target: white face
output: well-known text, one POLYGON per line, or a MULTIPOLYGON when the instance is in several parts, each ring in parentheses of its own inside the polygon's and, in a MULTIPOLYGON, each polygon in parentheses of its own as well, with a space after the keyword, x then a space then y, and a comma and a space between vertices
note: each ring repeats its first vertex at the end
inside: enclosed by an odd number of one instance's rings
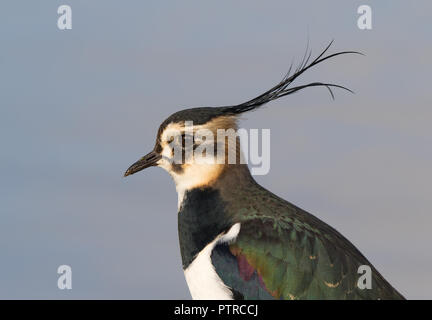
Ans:
POLYGON ((173 177, 178 192, 182 193, 186 190, 207 185, 217 178, 224 168, 224 163, 217 164, 217 151, 215 155, 215 140, 213 137, 213 131, 207 127, 201 126, 193 126, 193 128, 175 123, 170 123, 160 135, 160 144, 162 157, 157 163, 158 166, 164 169, 173 177))
POLYGON ((228 166, 234 164, 243 164, 240 145, 235 116, 220 116, 202 125, 194 125, 190 120, 178 123, 170 123, 159 130, 156 144, 154 149, 129 167, 124 175, 128 176, 151 166, 159 166, 168 172, 172 177, 175 183, 179 198, 179 207, 186 190, 211 186, 228 166))

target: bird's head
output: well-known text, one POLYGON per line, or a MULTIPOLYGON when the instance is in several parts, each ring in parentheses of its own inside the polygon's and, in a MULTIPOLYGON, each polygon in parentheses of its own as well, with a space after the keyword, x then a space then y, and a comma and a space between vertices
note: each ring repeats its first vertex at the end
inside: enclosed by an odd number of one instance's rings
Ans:
POLYGON ((156 138, 156 142, 152 151, 130 166, 125 173, 125 177, 152 166, 158 166, 166 170, 173 178, 178 188, 189 189, 208 185, 218 177, 227 166, 240 164, 240 149, 239 140, 236 134, 237 127, 236 116, 228 112, 227 108, 195 108, 183 110, 170 115, 160 126, 156 138))
POLYGON ((351 91, 346 88, 338 85, 320 82, 315 82, 294 87, 290 86, 295 79, 310 68, 328 59, 338 55, 358 52, 346 51, 324 56, 325 52, 329 49, 331 42, 319 56, 310 62, 310 54, 306 54, 297 70, 291 75, 291 68, 281 82, 264 93, 253 99, 237 105, 222 107, 205 107, 188 109, 177 112, 168 117, 160 126, 157 135, 154 149, 129 167, 125 173, 125 177, 152 166, 158 166, 166 170, 173 178, 179 191, 199 187, 208 186, 220 176, 229 166, 240 167, 246 167, 241 161, 241 156, 239 140, 236 134, 237 127, 236 120, 242 113, 254 110, 271 101, 296 92, 307 87, 322 86, 327 88, 333 97, 332 88, 337 87, 351 91))

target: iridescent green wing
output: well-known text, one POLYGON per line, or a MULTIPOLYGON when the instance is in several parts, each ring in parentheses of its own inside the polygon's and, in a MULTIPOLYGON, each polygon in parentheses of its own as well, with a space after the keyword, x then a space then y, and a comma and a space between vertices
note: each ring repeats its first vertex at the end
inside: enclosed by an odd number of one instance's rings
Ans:
POLYGON ((253 214, 254 218, 249 218, 242 222, 240 232, 235 242, 231 244, 221 244, 216 247, 212 255, 212 261, 218 274, 225 284, 232 288, 235 298, 253 299, 404 299, 379 273, 355 247, 335 230, 318 219, 296 207, 292 206, 293 212, 268 215, 253 214), (358 270, 361 265, 371 266, 372 289, 360 289, 358 283, 360 276, 358 270))

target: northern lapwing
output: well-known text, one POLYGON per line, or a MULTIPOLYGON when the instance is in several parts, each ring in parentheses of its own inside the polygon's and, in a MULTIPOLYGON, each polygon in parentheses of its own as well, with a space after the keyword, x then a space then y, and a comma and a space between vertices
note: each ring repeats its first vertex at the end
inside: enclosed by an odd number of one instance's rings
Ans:
MULTIPOLYGON (((392 287, 353 244, 333 228, 311 214, 265 189, 254 180, 247 165, 238 161, 233 162, 195 162, 193 152, 187 155, 186 140, 191 138, 193 150, 205 142, 186 132, 186 122, 193 122, 193 130, 205 129, 217 134, 218 129, 237 129, 237 120, 239 115, 258 108, 271 101, 309 87, 319 86, 327 88, 333 97, 332 88, 347 88, 334 84, 317 82, 291 87, 292 82, 309 69, 324 61, 339 55, 357 52, 347 51, 326 55, 331 43, 312 61, 310 51, 295 71, 286 75, 280 83, 252 100, 234 106, 191 108, 174 113, 160 125, 154 149, 127 169, 124 175, 128 176, 151 166, 158 166, 166 170, 173 178, 178 195, 178 230, 184 274, 193 299, 405 299, 402 295, 392 287), (370 269, 369 285, 361 285, 362 268, 370 269), (173 161, 175 146, 179 147, 182 161, 173 161)), ((235 152, 237 161, 241 156, 240 146, 237 142, 235 152)), ((220 150, 220 140, 214 144, 215 151, 220 150)), ((224 148, 224 157, 230 148, 224 148)))

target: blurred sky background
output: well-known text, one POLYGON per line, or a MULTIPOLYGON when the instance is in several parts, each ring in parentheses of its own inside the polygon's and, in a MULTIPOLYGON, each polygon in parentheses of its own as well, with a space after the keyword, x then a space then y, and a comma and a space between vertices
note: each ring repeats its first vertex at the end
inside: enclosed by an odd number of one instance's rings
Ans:
POLYGON ((279 81, 293 60, 299 62, 304 53, 308 37, 313 53, 317 54, 334 38, 333 50, 359 50, 367 56, 342 56, 313 69, 297 82, 322 81, 342 84, 354 90, 354 95, 337 89, 335 102, 324 88, 312 88, 282 99, 243 117, 243 128, 271 128, 271 169, 269 175, 256 177, 257 181, 277 194, 314 214, 334 227, 354 243, 394 287, 408 298, 432 298, 432 229, 432 142, 431 69, 432 43, 430 35, 432 1, 251 1, 19 1, 0 2, 0 144, 0 299, 99 299, 190 299, 182 271, 177 232, 177 197, 172 179, 161 168, 153 168, 128 178, 121 177, 127 167, 153 147, 158 126, 170 114, 185 107, 231 105, 253 98, 279 81), (61 31, 57 28, 57 7, 63 4, 72 5, 73 30, 61 31), (357 26, 357 7, 363 4, 371 5, 373 12, 373 30, 359 30, 357 26), (63 264, 72 266, 73 290, 57 289, 57 267, 63 264))

